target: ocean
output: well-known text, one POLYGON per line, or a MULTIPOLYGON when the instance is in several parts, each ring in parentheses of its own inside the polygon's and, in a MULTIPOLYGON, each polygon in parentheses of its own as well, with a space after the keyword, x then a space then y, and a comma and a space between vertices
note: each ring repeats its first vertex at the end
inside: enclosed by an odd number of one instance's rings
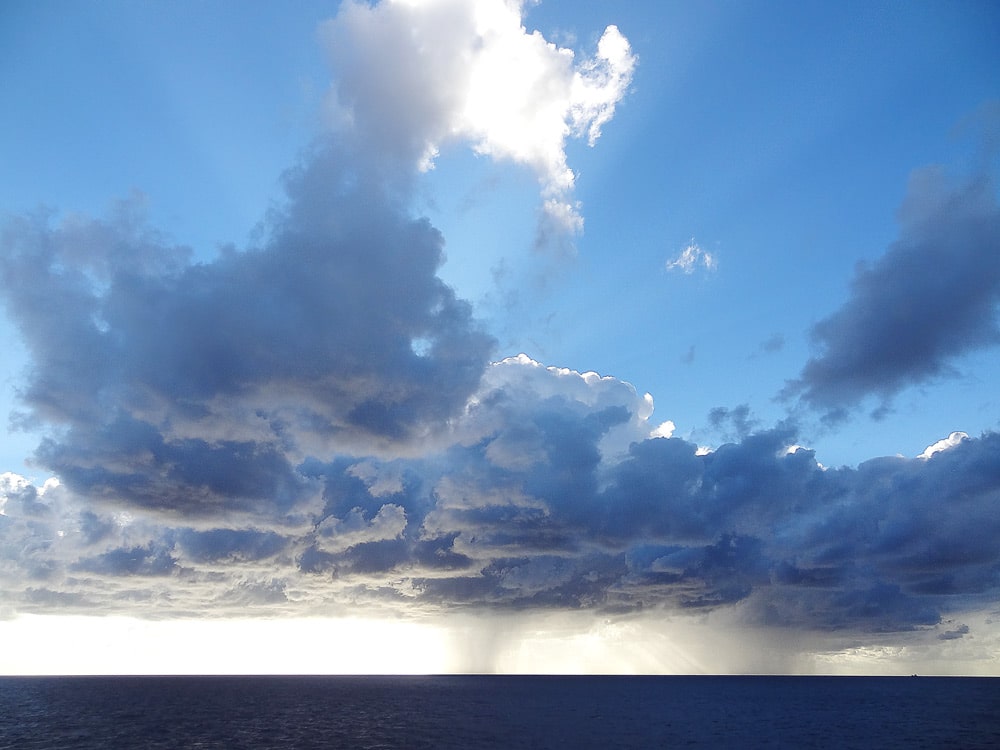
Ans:
POLYGON ((123 748, 679 748, 1000 748, 1000 679, 917 677, 566 677, 469 675, 416 677, 0 677, 0 748, 23 750, 38 748, 118 749, 123 748))

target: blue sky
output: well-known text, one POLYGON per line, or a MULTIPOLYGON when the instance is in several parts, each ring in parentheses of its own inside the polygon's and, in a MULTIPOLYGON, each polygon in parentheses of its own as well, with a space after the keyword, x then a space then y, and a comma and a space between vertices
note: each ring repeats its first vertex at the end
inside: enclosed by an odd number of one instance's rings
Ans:
POLYGON ((438 617, 452 608, 528 637, 512 609, 544 619, 531 640, 568 611, 642 631, 649 652, 667 648, 643 613, 668 613, 687 656, 660 660, 661 669, 742 670, 704 655, 712 634, 751 631, 763 639, 802 636, 774 669, 881 671, 881 646, 912 649, 896 662, 988 672, 1000 640, 993 621, 1000 563, 990 549, 1000 511, 997 305, 1000 292, 997 174, 1000 14, 992 3, 780 3, 440 2, 363 5, 328 3, 7 3, 0 26, 0 88, 11 116, 0 120, 0 209, 4 214, 3 410, 15 414, 0 453, 5 484, 6 615, 108 615, 186 621, 198 610, 296 616, 438 617))

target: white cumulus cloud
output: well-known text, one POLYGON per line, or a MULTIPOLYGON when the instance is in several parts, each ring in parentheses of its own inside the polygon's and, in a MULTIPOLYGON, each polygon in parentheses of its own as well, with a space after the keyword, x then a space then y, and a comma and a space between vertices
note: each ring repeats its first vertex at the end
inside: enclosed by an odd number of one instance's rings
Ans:
POLYGON ((351 1, 345 4, 337 17, 323 25, 323 36, 336 73, 332 110, 341 126, 389 161, 429 169, 440 149, 451 142, 467 142, 476 152, 500 161, 510 161, 530 167, 538 177, 547 221, 567 232, 581 231, 583 221, 573 191, 576 176, 568 164, 564 147, 568 138, 585 138, 593 146, 628 88, 637 59, 619 28, 610 25, 603 33, 594 56, 578 60, 574 51, 547 41, 539 31, 528 32, 522 22, 523 3, 510 0, 387 0, 374 6, 351 1))
POLYGON ((969 439, 969 435, 961 431, 952 431, 948 437, 937 441, 927 447, 918 457, 922 459, 929 459, 935 454, 952 448, 969 439))

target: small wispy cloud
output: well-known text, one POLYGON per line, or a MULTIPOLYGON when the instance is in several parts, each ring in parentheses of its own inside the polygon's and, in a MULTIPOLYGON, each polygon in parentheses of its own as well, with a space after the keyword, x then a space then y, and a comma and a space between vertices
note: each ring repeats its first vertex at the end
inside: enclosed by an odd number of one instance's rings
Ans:
POLYGON ((965 624, 962 624, 958 627, 941 633, 937 636, 939 640, 955 640, 960 639, 969 634, 970 630, 969 626, 965 624))
POLYGON ((666 270, 671 271, 679 271, 687 275, 693 274, 700 266, 709 271, 714 271, 717 267, 717 260, 713 254, 705 250, 692 238, 676 257, 666 263, 666 270))
POLYGON ((784 348, 786 341, 784 335, 780 333, 775 333, 760 343, 755 351, 748 356, 748 359, 753 360, 759 357, 776 354, 784 348))
POLYGON ((766 340, 760 344, 760 350, 765 353, 774 353, 783 349, 785 344, 785 338, 783 334, 779 333, 775 333, 766 340))

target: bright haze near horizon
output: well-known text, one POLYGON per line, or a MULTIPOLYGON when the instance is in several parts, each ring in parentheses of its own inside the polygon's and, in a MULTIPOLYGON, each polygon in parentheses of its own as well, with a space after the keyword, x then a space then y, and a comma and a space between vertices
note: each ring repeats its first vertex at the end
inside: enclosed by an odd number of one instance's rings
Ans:
POLYGON ((994 3, 611 2, 468 0, 297 3, 15 2, 0 8, 0 280, 4 438, 0 451, 0 673, 609 672, 1000 673, 1000 212, 996 179, 1000 138, 1000 8, 994 3))

